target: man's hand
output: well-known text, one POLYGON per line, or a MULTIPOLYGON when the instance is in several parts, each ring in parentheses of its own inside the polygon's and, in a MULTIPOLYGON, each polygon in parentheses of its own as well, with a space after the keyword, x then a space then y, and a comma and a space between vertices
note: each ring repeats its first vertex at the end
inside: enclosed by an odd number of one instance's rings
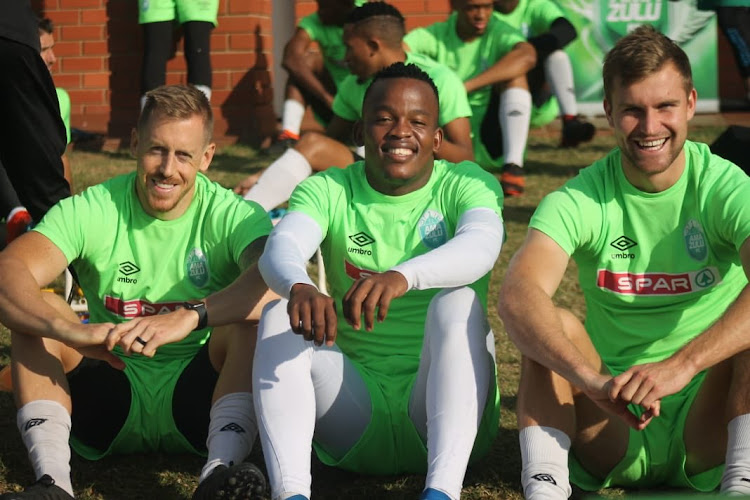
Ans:
POLYGON ((637 430, 642 430, 646 428, 654 417, 659 415, 659 404, 658 400, 650 409, 646 407, 640 417, 637 416, 630 411, 628 407, 629 402, 620 398, 616 398, 611 397, 611 388, 614 382, 613 378, 603 375, 593 384, 584 390, 584 394, 592 400, 599 407, 606 412, 620 418, 629 426, 637 430))
POLYGON ((653 412, 658 416, 658 402, 664 397, 678 392, 685 387, 696 374, 690 364, 679 362, 672 358, 668 358, 663 361, 634 366, 614 378, 609 390, 610 399, 617 399, 640 405, 644 408, 653 412))
POLYGON ((108 350, 105 344, 109 333, 115 326, 113 323, 98 323, 82 324, 77 322, 70 324, 70 329, 62 333, 64 337, 63 342, 78 351, 86 357, 102 360, 108 362, 113 368, 121 370, 125 368, 124 362, 108 350))
POLYGON ((319 291, 313 286, 297 282, 291 289, 288 305, 288 312, 292 331, 296 334, 302 335, 305 340, 314 341, 316 345, 321 345, 325 342, 328 347, 334 344, 337 332, 337 318, 333 299, 319 291))
POLYGON ((258 181, 263 171, 261 171, 251 174, 241 181, 234 187, 233 192, 241 196, 244 196, 258 181))
POLYGON ((377 321, 381 322, 385 320, 391 301, 406 294, 408 285, 406 279, 401 273, 394 271, 387 271, 383 273, 379 273, 357 280, 346 293, 343 299, 343 314, 347 321, 355 330, 359 330, 362 315, 364 315, 365 331, 371 331, 374 326, 376 307, 378 310, 377 321))
POLYGON ((151 316, 137 317, 127 322, 116 325, 109 333, 106 339, 106 348, 111 350, 118 344, 126 356, 136 352, 148 357, 153 357, 158 347, 170 343, 178 342, 183 339, 197 326, 199 318, 197 312, 181 308, 169 313, 151 316))

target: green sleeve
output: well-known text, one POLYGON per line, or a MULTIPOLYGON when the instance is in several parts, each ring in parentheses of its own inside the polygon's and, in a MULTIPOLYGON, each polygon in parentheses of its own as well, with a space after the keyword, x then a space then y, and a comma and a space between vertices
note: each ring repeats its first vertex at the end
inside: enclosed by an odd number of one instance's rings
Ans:
POLYGON ((561 9, 552 0, 538 0, 531 1, 527 13, 527 18, 526 20, 531 28, 531 35, 536 36, 540 35, 548 31, 552 23, 557 19, 565 16, 561 9))
POLYGON ((226 229, 233 261, 241 266, 241 256, 244 251, 251 243, 259 238, 269 235, 273 227, 268 215, 262 207, 254 202, 244 200, 236 203, 236 209, 232 212, 227 212, 227 219, 229 222, 226 229))
POLYGON ((738 250, 750 236, 750 185, 750 178, 740 168, 717 156, 711 155, 711 169, 722 171, 721 176, 714 182, 712 191, 707 194, 705 198, 708 204, 708 212, 710 216, 710 224, 709 232, 713 232, 710 228, 718 228, 715 235, 738 250))
POLYGON ((579 176, 568 182, 561 188, 545 196, 537 208, 529 224, 529 228, 534 228, 544 233, 555 241, 570 257, 579 249, 594 243, 594 228, 600 228, 602 224, 602 214, 601 207, 594 201, 593 197, 586 194, 586 187, 579 176))
POLYGON ((463 81, 450 69, 442 65, 438 65, 429 73, 439 91, 439 124, 443 126, 458 118, 471 117, 472 113, 463 81))
POLYGON ((433 32, 426 27, 420 27, 411 31, 405 35, 404 40, 410 51, 416 53, 425 55, 434 59, 437 57, 438 42, 433 32))
POLYGON ((455 216, 456 223, 464 212, 477 208, 488 208, 492 210, 502 219, 503 196, 501 186, 496 178, 477 164, 468 160, 448 167, 458 183, 452 191, 456 193, 455 202, 456 211, 455 216))
POLYGON ((345 120, 353 122, 358 120, 361 116, 362 103, 366 86, 358 84, 355 75, 349 75, 344 80, 338 89, 333 102, 332 109, 334 114, 345 120))
POLYGON ((66 131, 66 144, 69 144, 71 141, 71 128, 70 124, 71 110, 71 102, 68 92, 61 88, 56 88, 56 91, 60 109, 62 119, 64 123, 66 131))

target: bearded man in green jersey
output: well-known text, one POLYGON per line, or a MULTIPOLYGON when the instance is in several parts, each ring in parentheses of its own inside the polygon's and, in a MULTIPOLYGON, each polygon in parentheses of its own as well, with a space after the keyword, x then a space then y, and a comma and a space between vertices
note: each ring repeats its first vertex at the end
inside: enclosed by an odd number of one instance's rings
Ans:
POLYGON ((619 146, 542 201, 531 221, 527 240, 511 261, 500 295, 499 311, 508 332, 523 354, 517 413, 523 465, 522 482, 527 499, 569 497, 571 482, 589 491, 611 486, 632 487, 666 486, 711 491, 720 485, 723 493, 750 495, 750 401, 746 396, 750 377, 750 290, 747 277, 750 271, 750 178, 735 165, 711 153, 706 145, 687 141, 688 123, 694 114, 697 96, 687 55, 669 38, 644 25, 618 41, 604 61, 603 76, 605 93, 604 110, 619 146), (551 301, 571 257, 576 261, 586 305, 585 323, 551 301))
POLYGON ((0 321, 12 331, 11 363, 18 427, 38 481, 22 492, 2 495, 4 499, 73 499, 70 471, 70 448, 91 461, 114 453, 159 452, 190 452, 208 456, 194 499, 216 498, 230 486, 243 498, 261 498, 266 483, 258 468, 244 462, 257 433, 251 393, 251 372, 257 322, 267 291, 256 265, 271 225, 266 213, 256 204, 247 203, 203 175, 212 160, 216 145, 211 140, 213 120, 207 97, 195 87, 169 86, 150 91, 130 145, 137 162, 136 171, 93 187, 54 206, 34 229, 15 240, 0 256, 0 321), (91 323, 84 325, 60 297, 39 290, 70 265, 74 266, 88 302, 91 323))
POLYGON ((438 125, 438 92, 430 78, 414 65, 393 64, 376 75, 364 97, 363 116, 354 133, 365 146, 365 159, 342 169, 329 169, 302 182, 292 195, 289 211, 273 231, 259 266, 270 288, 285 298, 266 307, 262 315, 254 373, 261 437, 274 498, 311 498, 310 458, 312 445, 323 463, 365 474, 427 473, 422 499, 459 499, 467 462, 487 451, 497 430, 498 404, 494 361, 487 347, 494 345, 485 313, 489 274, 499 253, 503 238, 500 186, 494 177, 472 162, 453 163, 434 159, 444 137, 438 125), (321 293, 306 274, 305 263, 319 246, 325 262, 332 296, 321 293))

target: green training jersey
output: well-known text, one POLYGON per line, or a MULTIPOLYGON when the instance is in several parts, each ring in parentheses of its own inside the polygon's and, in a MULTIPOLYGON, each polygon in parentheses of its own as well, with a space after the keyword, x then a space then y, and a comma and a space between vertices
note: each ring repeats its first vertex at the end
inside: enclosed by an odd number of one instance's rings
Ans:
MULTIPOLYGON (((470 117, 472 113, 462 81, 452 70, 420 54, 407 53, 406 64, 413 63, 427 73, 432 78, 439 92, 439 125, 443 126, 458 118, 470 117)), ((362 82, 354 75, 350 74, 342 83, 333 101, 333 110, 336 115, 344 119, 352 122, 361 118, 364 95, 371 82, 372 78, 362 82)))
MULTIPOLYGON (((230 285, 240 274, 239 262, 241 253, 254 240, 270 233, 271 223, 266 213, 255 203, 243 201, 236 195, 198 173, 196 180, 194 198, 188 210, 176 220, 163 221, 153 218, 144 211, 135 192, 135 172, 90 188, 80 194, 63 200, 53 207, 35 229, 50 239, 74 266, 87 299, 91 323, 107 322, 120 323, 139 316, 146 316, 173 311, 187 300, 201 299, 230 285)), ((140 356, 122 356, 128 368, 151 369, 160 361, 193 356, 205 341, 211 329, 190 333, 183 341, 161 346, 153 359, 140 356)))
MULTIPOLYGON (((299 211, 313 218, 320 226, 324 239, 321 246, 332 297, 339 305, 346 292, 357 279, 366 274, 384 272, 401 263, 440 246, 453 237, 460 216, 468 210, 480 207, 490 208, 501 215, 502 195, 498 181, 471 161, 454 164, 437 159, 428 184, 416 191, 402 196, 387 196, 373 189, 366 180, 363 162, 357 162, 344 169, 329 169, 305 180, 296 188, 290 200, 290 211, 299 211)), ((392 302, 386 320, 376 324, 372 332, 354 331, 346 322, 339 307, 337 344, 350 359, 381 377, 381 381, 410 379, 417 371, 424 332, 424 323, 429 302, 439 289, 410 291, 392 302)), ((489 274, 471 285, 486 305, 489 274)))
POLYGON ((71 128, 70 124, 71 108, 71 102, 68 92, 61 88, 55 88, 60 108, 61 117, 65 126, 66 132, 66 144, 71 143, 71 128))
POLYGON ((527 39, 540 35, 549 31, 551 25, 556 19, 565 17, 559 6, 551 0, 520 0, 515 9, 510 14, 505 14, 495 11, 493 15, 520 31, 527 39))
POLYGON ((734 300, 747 282, 738 254, 739 248, 750 235, 750 178, 736 166, 710 153, 706 145, 687 141, 684 147, 686 160, 685 171, 675 185, 660 193, 645 193, 632 186, 625 177, 621 165, 621 152, 617 148, 544 199, 528 225, 547 234, 578 264, 580 284, 586 301, 586 329, 604 362, 616 374, 637 364, 659 361, 669 356, 716 321, 734 300))
MULTIPOLYGON (((350 74, 345 61, 345 55, 346 49, 343 43, 343 26, 329 25, 324 25, 317 13, 313 13, 301 19, 298 24, 298 28, 303 29, 313 41, 317 42, 323 55, 325 66, 336 84, 337 88, 346 77, 350 74)), ((355 6, 361 6, 368 0, 355 0, 355 6)))
MULTIPOLYGON (((457 15, 455 11, 446 21, 415 29, 407 34, 404 39, 410 51, 427 56, 453 70, 464 82, 485 71, 513 49, 515 45, 526 40, 521 33, 495 17, 491 17, 484 35, 468 42, 463 41, 458 37, 456 27, 457 15)), ((472 92, 468 96, 472 111, 471 127, 476 145, 479 140, 481 124, 487 110, 492 89, 490 85, 472 92)))

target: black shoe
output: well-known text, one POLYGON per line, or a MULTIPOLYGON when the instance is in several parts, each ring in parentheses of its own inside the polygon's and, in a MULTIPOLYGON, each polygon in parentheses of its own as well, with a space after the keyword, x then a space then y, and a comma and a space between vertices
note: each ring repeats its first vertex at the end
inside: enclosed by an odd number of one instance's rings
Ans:
POLYGON ((505 197, 517 197, 522 195, 524 191, 525 185, 524 173, 523 168, 516 164, 512 163, 508 163, 503 166, 501 172, 501 184, 505 197))
POLYGON ((577 116, 570 119, 563 120, 562 135, 561 147, 577 147, 580 143, 590 141, 595 134, 596 130, 593 124, 590 123, 577 116))
POLYGON ((254 464, 247 462, 243 462, 229 467, 222 465, 217 466, 198 486, 192 497, 192 500, 260 500, 266 498, 267 483, 263 474, 254 464))
POLYGON ((289 149, 294 147, 298 141, 297 139, 288 136, 282 133, 269 147, 263 150, 263 154, 273 157, 278 157, 289 149))
POLYGON ((0 500, 73 500, 73 497, 61 488, 55 485, 55 480, 46 474, 34 483, 21 492, 15 493, 7 493, 0 495, 0 500))

